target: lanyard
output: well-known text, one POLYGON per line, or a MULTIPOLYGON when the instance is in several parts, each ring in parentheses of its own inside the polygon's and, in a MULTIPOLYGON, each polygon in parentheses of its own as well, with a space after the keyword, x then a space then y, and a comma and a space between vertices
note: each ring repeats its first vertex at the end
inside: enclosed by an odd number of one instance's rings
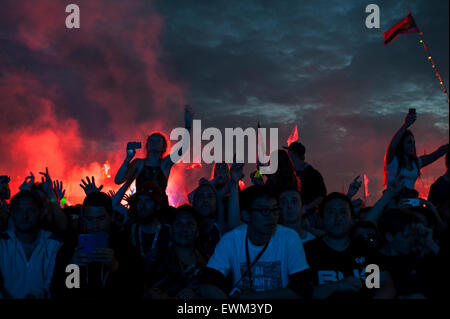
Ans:
POLYGON ((253 290, 253 281, 251 269, 257 262, 261 257, 267 248, 270 242, 270 238, 266 243, 262 250, 260 251, 256 257, 253 262, 250 263, 250 257, 248 245, 248 240, 249 242, 248 236, 248 232, 247 230, 246 239, 246 256, 247 268, 247 272, 243 275, 242 279, 243 278, 247 275, 248 275, 250 283, 250 289, 253 290))
MULTIPOLYGON (((143 232, 141 227, 140 226, 138 231, 140 251, 142 256, 145 256, 143 244, 142 234, 143 232)), ((159 234, 161 228, 161 224, 160 223, 157 227, 152 244, 151 251, 153 251, 156 247, 157 242, 159 234)))

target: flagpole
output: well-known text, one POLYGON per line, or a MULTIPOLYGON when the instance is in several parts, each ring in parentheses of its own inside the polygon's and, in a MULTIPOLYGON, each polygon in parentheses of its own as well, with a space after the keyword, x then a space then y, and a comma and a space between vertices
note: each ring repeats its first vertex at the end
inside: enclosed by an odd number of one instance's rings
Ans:
MULTIPOLYGON (((448 92, 446 88, 445 84, 431 55, 431 53, 426 44, 423 38, 423 33, 419 28, 415 20, 414 21, 419 32, 419 36, 420 40, 419 41, 423 46, 424 50, 428 57, 428 59, 431 63, 434 70, 436 76, 439 80, 443 90, 443 93, 446 94, 447 98, 447 102, 450 103, 449 93, 448 92)), ((412 16, 412 15, 410 11, 407 6, 406 8, 407 12, 412 16)))

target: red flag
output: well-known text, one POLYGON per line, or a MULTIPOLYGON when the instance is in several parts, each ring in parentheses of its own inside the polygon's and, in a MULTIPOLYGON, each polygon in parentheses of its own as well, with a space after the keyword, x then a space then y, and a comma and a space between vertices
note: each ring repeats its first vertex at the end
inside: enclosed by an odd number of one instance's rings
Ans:
POLYGON ((292 143, 298 140, 298 128, 296 124, 288 139, 287 138, 287 142, 288 146, 292 143))
POLYGON ((365 173, 363 177, 364 179, 364 197, 367 198, 370 196, 369 192, 368 185, 370 182, 365 173))
POLYGON ((385 46, 391 42, 402 33, 412 33, 419 32, 419 31, 411 14, 410 14, 404 18, 399 22, 396 24, 383 34, 384 42, 385 46))
POLYGON ((241 191, 245 188, 245 184, 243 180, 239 180, 239 184, 238 184, 241 191))

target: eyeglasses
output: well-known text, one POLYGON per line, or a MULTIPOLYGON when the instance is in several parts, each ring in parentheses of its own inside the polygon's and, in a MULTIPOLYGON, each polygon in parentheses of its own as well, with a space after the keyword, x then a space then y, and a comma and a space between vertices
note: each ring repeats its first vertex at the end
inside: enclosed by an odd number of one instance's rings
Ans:
POLYGON ((274 208, 252 208, 252 212, 253 211, 257 212, 264 216, 274 215, 278 216, 280 213, 280 208, 278 207, 274 208))

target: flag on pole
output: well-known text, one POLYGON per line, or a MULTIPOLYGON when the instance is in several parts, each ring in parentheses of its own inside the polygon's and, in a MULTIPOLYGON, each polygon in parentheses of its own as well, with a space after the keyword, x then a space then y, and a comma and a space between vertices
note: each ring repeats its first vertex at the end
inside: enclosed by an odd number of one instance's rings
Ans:
POLYGON ((257 141, 256 160, 256 167, 258 176, 255 175, 255 178, 259 178, 262 177, 260 171, 261 162, 260 161, 260 155, 264 155, 266 154, 264 142, 261 135, 260 130, 260 124, 258 120, 257 127, 257 141))
POLYGON ((370 182, 367 176, 366 175, 366 174, 363 175, 364 181, 364 196, 365 200, 370 196, 369 189, 368 190, 368 185, 370 182))
POLYGON ((298 127, 296 124, 288 139, 287 138, 287 142, 288 146, 292 143, 298 140, 298 127))
POLYGON ((411 14, 409 14, 399 22, 396 24, 383 34, 384 42, 385 46, 386 45, 390 43, 397 37, 401 34, 412 33, 420 32, 411 14))
POLYGON ((243 180, 239 180, 239 184, 238 182, 239 188, 241 191, 244 190, 245 186, 245 182, 243 180))

